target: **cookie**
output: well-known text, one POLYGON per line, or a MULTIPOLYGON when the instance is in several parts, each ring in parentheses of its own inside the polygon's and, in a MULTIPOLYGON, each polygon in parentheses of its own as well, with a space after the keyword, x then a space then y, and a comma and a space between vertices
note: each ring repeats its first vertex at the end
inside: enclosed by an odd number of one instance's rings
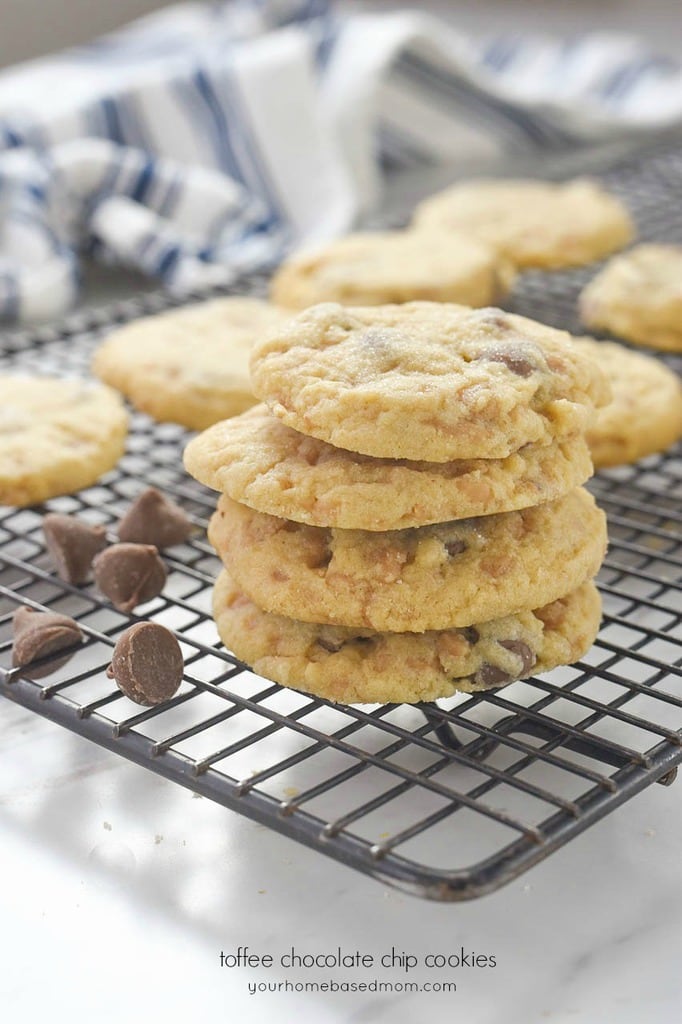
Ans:
POLYGON ((583 322, 592 329, 603 330, 641 345, 666 351, 682 352, 682 246, 646 244, 638 246, 610 261, 583 291, 580 297, 580 311, 583 322))
POLYGON ((467 233, 489 244, 518 268, 540 268, 551 269, 588 264, 620 249, 629 243, 634 235, 633 223, 625 207, 597 183, 586 179, 578 179, 564 183, 501 179, 471 181, 456 185, 425 200, 416 207, 412 226, 419 231, 450 229, 467 233))
POLYGON ((37 504, 57 495, 69 494, 93 484, 116 464, 124 450, 128 424, 126 411, 119 396, 106 386, 79 381, 42 377, 0 376, 0 504, 22 506, 37 504))
POLYGON ((223 495, 209 526, 209 538, 240 589, 263 610, 306 621, 402 632, 467 626, 555 600, 597 573, 606 549, 606 519, 588 492, 580 488, 553 502, 523 510, 405 530, 380 533, 310 527, 256 512, 223 495))
POLYGON ((504 459, 434 463, 377 459, 340 449, 292 430, 259 405, 239 416, 212 426, 192 440, 184 451, 186 469, 201 482, 258 511, 310 525, 376 531, 392 530, 519 509, 557 498, 585 482, 593 472, 588 446, 582 435, 547 445, 528 445, 504 459))
POLYGON ((453 304, 409 303, 402 305, 356 308, 324 303, 302 312, 255 346, 251 361, 253 390, 286 425, 338 447, 376 457, 446 462, 458 459, 504 458, 529 443, 546 443, 582 432, 592 419, 593 409, 609 400, 608 386, 598 367, 570 344, 569 334, 496 309, 473 310, 453 304))
POLYGON ((450 696, 455 693, 489 689, 580 659, 592 645, 598 630, 601 616, 601 600, 593 583, 586 583, 560 599, 534 611, 524 611, 469 628, 415 633, 389 633, 314 624, 263 612, 239 591, 226 571, 221 572, 214 590, 213 613, 223 644, 264 678, 340 703, 415 703, 450 696))
POLYGON ((202 303, 135 321, 110 334, 94 355, 93 368, 94 374, 122 392, 134 406, 159 421, 175 422, 192 429, 203 429, 215 422, 243 411, 255 403, 249 382, 248 361, 254 340, 283 323, 287 316, 275 307, 259 299, 230 297, 202 303))
POLYGON ((682 383, 676 373, 652 357, 634 352, 615 342, 598 341, 588 338, 577 338, 574 343, 598 361, 610 382, 613 396, 612 402, 600 410, 587 436, 595 467, 599 468, 633 462, 647 455, 665 450, 682 436, 682 383))
POLYGON ((270 295, 273 301, 287 307, 299 309, 331 300, 345 305, 383 305, 418 300, 460 303, 475 307, 497 304, 508 294, 515 275, 510 264, 488 245, 473 238, 446 232, 425 237, 418 233, 394 231, 354 234, 290 258, 281 267, 272 280, 270 295))

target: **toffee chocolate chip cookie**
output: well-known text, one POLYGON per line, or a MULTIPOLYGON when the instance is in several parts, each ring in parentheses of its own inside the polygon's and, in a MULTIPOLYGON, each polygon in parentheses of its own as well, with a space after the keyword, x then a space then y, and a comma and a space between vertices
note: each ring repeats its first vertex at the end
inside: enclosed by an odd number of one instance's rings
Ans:
POLYGON ((255 402, 250 386, 248 366, 251 349, 257 338, 279 326, 286 318, 286 314, 269 303, 253 298, 227 297, 145 318, 124 326, 110 335, 96 352, 92 369, 97 376, 122 392, 136 407, 157 420, 175 422, 192 429, 202 429, 217 421, 244 411, 255 402))
POLYGON ((504 459, 469 460, 441 463, 413 462, 405 460, 377 459, 337 448, 288 428, 261 404, 237 417, 218 423, 193 439, 184 451, 185 468, 201 482, 258 511, 309 525, 376 531, 393 530, 519 509, 558 498, 586 481, 593 472, 588 446, 582 435, 547 445, 528 445, 504 459))
POLYGON ((592 329, 603 330, 647 347, 668 351, 682 352, 682 246, 646 244, 638 246, 610 261, 598 275, 589 283, 580 296, 580 311, 583 322, 592 329))
POLYGON ((576 338, 574 343, 599 363, 610 381, 613 397, 612 402, 600 410, 587 436, 595 466, 599 468, 633 462, 652 453, 663 451, 682 437, 682 383, 676 373, 655 359, 632 351, 614 342, 598 341, 587 338, 576 338))
POLYGON ((239 588, 263 610, 306 621, 402 632, 467 626, 554 601, 597 573, 606 549, 606 519, 588 492, 580 488, 553 502, 514 512, 399 531, 380 533, 310 527, 259 513, 222 495, 209 527, 209 538, 239 588))
POLYGON ((455 230, 470 234, 491 245, 518 267, 551 269, 588 264, 624 247, 635 235, 630 215, 622 204, 595 182, 583 178, 560 184, 526 180, 480 180, 458 184, 423 201, 415 211, 413 227, 418 230, 455 230))
POLYGON ((128 422, 123 403, 115 391, 101 385, 63 379, 20 376, 0 376, 0 504, 22 506, 40 503, 51 497, 71 493, 95 483, 99 477, 114 467, 124 451, 128 422))
POLYGON ((598 631, 601 614, 600 596, 592 583, 586 583, 560 599, 534 611, 524 611, 464 629, 449 629, 419 633, 384 633, 304 622, 263 612, 239 590, 224 570, 215 585, 213 612, 222 641, 238 657, 267 679, 340 703, 413 703, 447 697, 459 691, 486 690, 577 660, 590 648, 598 631))
POLYGON ((347 305, 374 305, 421 300, 460 303, 476 307, 497 304, 506 296, 513 282, 514 274, 511 265, 486 244, 473 238, 446 232, 425 237, 417 233, 396 231, 355 234, 289 258, 273 277, 270 294, 274 302, 297 310, 323 302, 332 301, 347 305))
POLYGON ((595 363, 573 347, 566 333, 496 309, 472 310, 455 304, 420 303, 352 309, 335 304, 314 305, 256 344, 251 361, 253 390, 286 425, 333 445, 380 458, 401 458, 439 462, 475 458, 502 459, 529 443, 546 443, 582 432, 590 422, 594 408, 609 400, 608 384, 595 363))

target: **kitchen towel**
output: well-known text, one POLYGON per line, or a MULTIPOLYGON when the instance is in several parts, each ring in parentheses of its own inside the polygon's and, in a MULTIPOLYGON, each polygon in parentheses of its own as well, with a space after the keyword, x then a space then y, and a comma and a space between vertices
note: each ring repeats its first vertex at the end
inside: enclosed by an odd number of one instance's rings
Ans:
POLYGON ((0 72, 0 318, 24 322, 45 320, 66 311, 78 295, 80 261, 88 255, 138 269, 177 293, 229 281, 242 271, 272 266, 290 247, 328 239, 348 230, 377 205, 385 173, 425 162, 461 160, 503 152, 556 151, 633 131, 651 132, 682 120, 682 68, 673 61, 652 56, 631 38, 599 34, 568 41, 539 37, 470 37, 418 9, 372 14, 319 0, 235 0, 227 3, 194 3, 175 5, 88 45, 0 72))

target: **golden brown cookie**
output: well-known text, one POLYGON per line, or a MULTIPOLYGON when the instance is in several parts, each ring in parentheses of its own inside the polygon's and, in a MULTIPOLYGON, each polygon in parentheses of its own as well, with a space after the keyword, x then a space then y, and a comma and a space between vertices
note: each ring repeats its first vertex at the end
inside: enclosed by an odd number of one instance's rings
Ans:
POLYGON ((267 679, 340 703, 413 703, 433 700, 459 692, 490 689, 580 659, 590 647, 598 631, 601 614, 600 596, 592 583, 586 583, 547 606, 466 628, 420 633, 384 633, 304 622, 263 612, 238 589, 224 570, 215 585, 213 611, 221 641, 238 657, 267 679))
POLYGON ((273 278, 270 292, 273 302, 298 310, 323 302, 333 301, 346 305, 378 305, 416 300, 459 303, 476 307, 497 304, 508 294, 514 279, 513 267, 493 249, 477 239, 450 232, 432 233, 427 237, 415 232, 393 231, 354 234, 291 257, 285 261, 273 278))
POLYGON ((0 379, 0 504, 23 506, 40 503, 51 497, 71 493, 95 483, 99 477, 113 468, 123 453, 127 434, 128 419, 123 403, 116 392, 102 385, 55 378, 2 375, 0 379))
POLYGON ((520 511, 405 530, 378 533, 310 527, 256 512, 223 495, 209 525, 209 538, 240 589, 263 610, 302 620, 399 632, 429 630, 471 625, 555 600, 597 573, 606 549, 606 519, 588 492, 580 488, 555 501, 520 511))
POLYGON ((136 407, 157 420, 175 422, 192 429, 202 429, 215 422, 243 411, 256 402, 250 388, 248 365, 252 345, 258 338, 283 323, 287 314, 260 299, 229 297, 205 302, 138 320, 111 333, 95 353, 92 369, 97 376, 122 392, 136 407))
POLYGON ((682 383, 676 373, 652 357, 634 352, 617 343, 577 337, 575 343, 598 362, 610 381, 613 398, 611 403, 599 410, 597 417, 587 436, 596 469, 633 462, 647 455, 665 450, 682 436, 682 383))
POLYGON ((214 425, 188 443, 184 456, 185 467, 198 480, 261 512, 311 525, 375 531, 393 530, 517 509, 555 499, 585 482, 592 475, 592 463, 586 441, 582 435, 548 445, 528 445, 504 459, 434 463, 378 459, 339 449, 290 429, 260 404, 239 416, 214 425))
POLYGON ((668 351, 682 352, 682 246, 646 244, 638 246, 611 260, 583 291, 580 297, 580 311, 583 322, 592 329, 603 330, 647 347, 668 351))
POLYGON ((551 269, 588 264, 624 247, 634 236, 633 223, 625 207, 597 183, 586 179, 578 179, 564 183, 501 179, 470 181, 456 185, 423 201, 416 209, 413 221, 414 229, 421 231, 452 229, 470 234, 489 244, 519 268, 542 268, 551 269))
POLYGON ((439 462, 477 458, 504 458, 529 443, 547 443, 585 431, 596 407, 610 398, 607 384, 597 365, 572 346, 569 334, 496 309, 473 310, 452 304, 410 303, 402 305, 356 308, 324 303, 302 312, 257 344, 250 359, 254 391, 286 425, 339 447, 381 458, 401 458, 439 462))

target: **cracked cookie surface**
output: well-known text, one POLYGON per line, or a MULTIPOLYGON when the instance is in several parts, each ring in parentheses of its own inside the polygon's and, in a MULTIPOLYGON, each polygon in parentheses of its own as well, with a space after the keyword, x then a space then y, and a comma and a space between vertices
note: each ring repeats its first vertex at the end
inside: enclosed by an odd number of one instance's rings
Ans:
POLYGON ((0 504, 23 506, 39 503, 57 495, 69 494, 95 483, 98 478, 113 468, 123 453, 128 429, 128 419, 121 397, 109 387, 82 381, 42 377, 0 376, 0 504))
POLYGON ((239 588, 262 609, 305 621, 363 627, 384 631, 413 632, 470 625, 526 608, 541 606, 565 594, 597 573, 606 549, 605 517, 588 492, 580 488, 555 501, 523 510, 405 530, 380 533, 312 527, 256 512, 223 495, 209 526, 209 538, 239 588))
POLYGON ((588 264, 624 247, 634 236, 634 227, 628 212, 619 200, 595 182, 588 179, 578 179, 564 183, 501 179, 472 181, 456 185, 423 201, 417 206, 412 225, 418 231, 451 229, 469 233, 493 246, 517 267, 553 269, 588 264))
POLYGON ((354 308, 331 304, 314 305, 256 344, 250 360, 253 390, 286 425, 338 447, 381 458, 400 458, 438 462, 477 458, 504 458, 528 443, 546 443, 582 432, 609 397, 608 385, 597 365, 574 347, 569 334, 496 309, 473 310, 452 304, 415 302, 402 305, 354 308))
POLYGON ((315 304, 332 301, 354 306, 400 303, 416 300, 459 303, 476 307, 497 304, 507 295, 513 283, 514 272, 510 264, 491 247, 477 239, 448 232, 423 236, 415 232, 396 231, 352 234, 323 246, 294 255, 284 262, 272 279, 270 294, 274 302, 293 309, 302 309, 315 304))
POLYGON ((581 435, 548 445, 528 445, 504 459, 473 460, 439 463, 378 459, 341 449, 292 430, 259 405, 239 416, 213 426, 191 441, 185 450, 185 466, 198 480, 261 512, 311 525, 375 531, 392 530, 518 509, 554 499, 585 482, 593 471, 587 443, 581 435))
POLYGON ((271 304, 255 298, 230 297, 208 301, 137 320, 120 328, 108 336, 96 352, 93 361, 93 373, 123 393, 134 406, 159 421, 175 422, 192 429, 202 429, 222 419, 240 413, 255 403, 249 379, 249 358, 254 341, 286 320, 287 314, 271 304))
POLYGON ((598 631, 601 614, 601 600, 593 583, 586 583, 548 605, 532 611, 523 611, 468 628, 416 633, 386 633, 314 624, 263 612, 239 590, 226 571, 222 571, 214 588, 213 612, 220 637, 227 648, 265 678, 340 703, 410 703, 433 700, 462 692, 491 689, 581 658, 591 646, 598 631))

